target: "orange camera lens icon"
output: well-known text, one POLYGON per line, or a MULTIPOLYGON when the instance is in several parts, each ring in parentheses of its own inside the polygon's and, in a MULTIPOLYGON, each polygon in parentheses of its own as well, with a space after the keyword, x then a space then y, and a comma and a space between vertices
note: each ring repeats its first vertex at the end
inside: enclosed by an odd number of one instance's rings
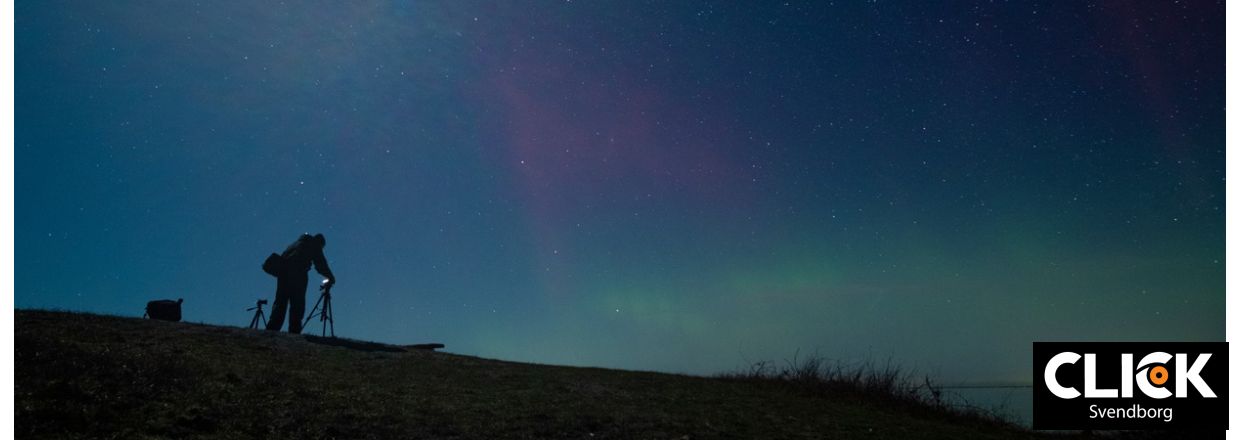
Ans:
POLYGON ((1158 365, 1149 369, 1148 374, 1150 383, 1157 386, 1162 386, 1167 382, 1169 375, 1167 370, 1164 366, 1158 365))

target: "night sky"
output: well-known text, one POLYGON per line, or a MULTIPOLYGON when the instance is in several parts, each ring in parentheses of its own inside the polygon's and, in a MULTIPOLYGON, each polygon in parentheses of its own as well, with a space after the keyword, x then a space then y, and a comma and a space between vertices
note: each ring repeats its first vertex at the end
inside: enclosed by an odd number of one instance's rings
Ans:
POLYGON ((140 316, 147 300, 183 297, 187 321, 246 326, 254 300, 274 297, 275 280, 259 270, 263 259, 305 232, 326 234, 326 254, 336 274, 336 330, 342 336, 395 343, 442 342, 452 352, 519 361, 709 374, 806 353, 841 359, 887 358, 949 381, 1029 382, 1032 340, 1224 340, 1224 21, 1222 2, 743 2, 222 2, 20 1, 15 5, 15 306, 140 316))

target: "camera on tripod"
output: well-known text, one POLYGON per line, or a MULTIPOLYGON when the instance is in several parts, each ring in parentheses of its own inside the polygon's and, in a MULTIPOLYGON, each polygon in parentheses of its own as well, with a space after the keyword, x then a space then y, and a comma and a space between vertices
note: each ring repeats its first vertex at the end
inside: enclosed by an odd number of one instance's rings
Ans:
POLYGON ((330 279, 325 279, 320 284, 320 297, 302 325, 303 330, 307 326, 311 319, 317 316, 322 324, 322 335, 326 337, 330 328, 331 338, 335 338, 334 327, 334 322, 331 303, 331 289, 333 285, 330 279))
MULTIPOLYGON (((330 332, 330 337, 335 338, 334 327, 333 311, 331 299, 331 290, 334 284, 329 280, 324 280, 320 285, 320 296, 310 313, 305 319, 301 326, 303 330, 313 318, 318 318, 322 325, 322 336, 327 336, 330 332)), ((245 310, 255 312, 250 322, 249 328, 254 329, 260 329, 265 328, 267 324, 267 320, 263 310, 263 306, 269 303, 267 299, 258 299, 254 307, 245 310)))
POLYGON ((255 307, 245 309, 248 311, 255 311, 249 326, 250 329, 258 329, 266 327, 266 318, 263 311, 262 306, 268 304, 267 299, 257 299, 255 307))

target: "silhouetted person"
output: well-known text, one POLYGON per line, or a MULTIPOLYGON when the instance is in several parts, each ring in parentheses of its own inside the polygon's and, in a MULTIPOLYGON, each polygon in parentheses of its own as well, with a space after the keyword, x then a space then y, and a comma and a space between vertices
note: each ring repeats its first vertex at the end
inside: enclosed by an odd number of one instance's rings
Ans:
POLYGON ((267 330, 280 331, 285 317, 285 309, 291 304, 288 315, 289 321, 288 332, 296 334, 300 333, 306 300, 306 291, 308 283, 308 272, 312 263, 318 273, 327 277, 327 284, 335 284, 335 279, 322 252, 326 244, 323 234, 310 235, 304 233, 281 254, 284 260, 283 271, 277 278, 277 289, 267 330))

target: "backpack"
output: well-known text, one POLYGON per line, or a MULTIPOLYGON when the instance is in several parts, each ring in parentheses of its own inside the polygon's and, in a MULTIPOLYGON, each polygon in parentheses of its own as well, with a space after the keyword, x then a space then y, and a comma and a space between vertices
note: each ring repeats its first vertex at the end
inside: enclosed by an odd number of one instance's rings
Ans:
POLYGON ((262 264, 262 270, 270 275, 278 277, 281 273, 285 272, 286 261, 285 258, 278 254, 272 252, 262 264))
POLYGON ((181 305, 184 299, 179 299, 175 301, 171 300, 156 300, 148 302, 144 316, 151 319, 178 322, 181 320, 181 305))

